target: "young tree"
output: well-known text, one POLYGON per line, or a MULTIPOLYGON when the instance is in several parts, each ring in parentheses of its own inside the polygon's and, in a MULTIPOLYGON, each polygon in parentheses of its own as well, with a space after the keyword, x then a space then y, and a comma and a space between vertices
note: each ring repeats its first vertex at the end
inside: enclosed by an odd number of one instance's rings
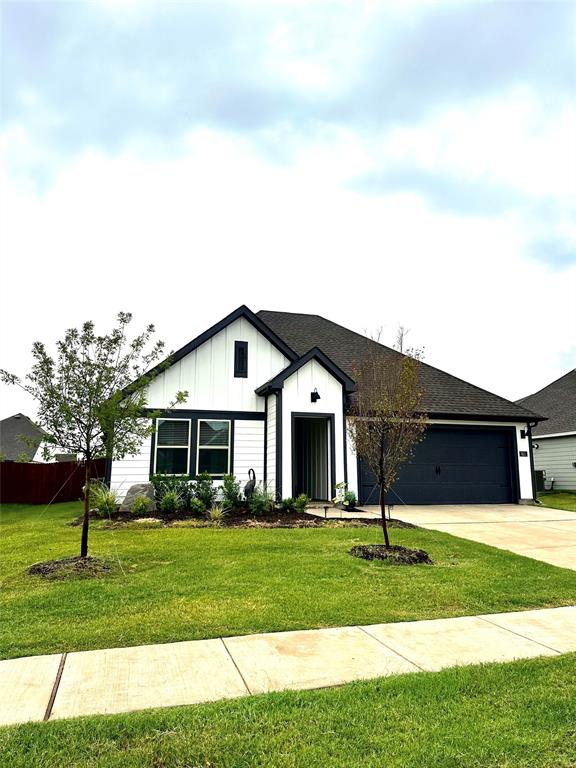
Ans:
MULTIPOLYGON (((354 395, 350 413, 349 436, 357 454, 365 461, 377 480, 385 546, 390 546, 385 510, 385 496, 397 479, 399 468, 412 457, 415 445, 423 439, 426 426, 426 416, 422 410, 424 391, 419 380, 420 354, 419 350, 409 350, 402 353, 384 348, 375 343, 372 348, 353 366, 353 376, 357 389, 354 395)), ((405 332, 403 328, 397 337, 404 347, 405 332)))
MULTIPOLYGON (((146 406, 146 389, 153 375, 148 369, 163 356, 164 342, 151 340, 156 330, 152 324, 131 340, 127 338, 127 329, 132 319, 132 314, 120 312, 117 317, 117 324, 108 335, 96 335, 92 321, 85 322, 80 329, 72 328, 67 330, 63 339, 57 343, 57 360, 50 356, 42 342, 34 342, 32 353, 35 362, 24 383, 15 375, 0 369, 0 379, 5 383, 18 385, 38 402, 38 423, 46 432, 47 449, 54 448, 79 455, 83 461, 85 474, 84 509, 80 556, 87 557, 90 502, 91 462, 100 457, 118 459, 137 452, 142 443, 154 430, 152 417, 143 418, 143 410, 146 406)), ((172 405, 185 401, 187 392, 177 392, 172 405)), ((154 369, 167 365, 169 360, 154 369)))

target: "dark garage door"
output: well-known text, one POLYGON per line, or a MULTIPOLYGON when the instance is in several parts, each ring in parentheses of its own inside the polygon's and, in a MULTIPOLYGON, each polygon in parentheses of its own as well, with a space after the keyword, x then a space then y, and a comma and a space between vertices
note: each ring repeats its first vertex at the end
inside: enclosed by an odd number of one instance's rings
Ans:
MULTIPOLYGON (((517 501, 513 468, 513 429, 461 428, 430 426, 427 431, 424 441, 417 445, 412 461, 401 468, 397 482, 386 498, 387 503, 400 504, 508 503, 517 501)), ((359 465, 359 497, 362 504, 378 504, 378 493, 374 477, 361 459, 359 465)))

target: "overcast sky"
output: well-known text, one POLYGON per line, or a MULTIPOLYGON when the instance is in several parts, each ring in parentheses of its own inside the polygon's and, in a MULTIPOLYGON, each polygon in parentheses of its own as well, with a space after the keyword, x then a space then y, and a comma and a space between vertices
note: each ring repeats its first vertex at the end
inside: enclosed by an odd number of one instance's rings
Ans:
MULTIPOLYGON (((134 312, 136 328, 153 321, 169 349, 176 349, 244 302, 251 308, 317 313, 360 332, 383 326, 383 341, 392 343, 399 322, 410 328, 409 342, 425 348, 425 361, 513 400, 534 392, 576 365, 576 6, 574 2, 440 2, 249 2, 143 2, 139 0, 2 2, 1 333, 0 366, 22 375, 31 367, 30 347, 37 338, 51 345, 68 327, 93 318, 101 330, 111 327, 118 309, 134 312)), ((0 418, 21 411, 34 416, 34 404, 16 390, 1 387, 0 418)))

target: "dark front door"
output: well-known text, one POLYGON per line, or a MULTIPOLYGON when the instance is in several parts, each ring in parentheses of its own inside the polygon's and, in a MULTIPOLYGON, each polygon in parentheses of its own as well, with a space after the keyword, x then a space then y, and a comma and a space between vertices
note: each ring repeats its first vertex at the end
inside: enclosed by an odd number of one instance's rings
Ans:
POLYGON ((294 418, 293 443, 293 496, 304 493, 311 499, 324 500, 328 499, 328 467, 329 463, 328 448, 328 419, 322 418, 294 418))
MULTIPOLYGON (((424 441, 417 445, 411 462, 401 467, 397 482, 386 497, 387 504, 453 504, 476 503, 511 503, 516 502, 513 442, 513 429, 506 429, 430 426, 427 431, 424 441)), ((378 492, 373 475, 361 459, 359 465, 359 496, 362 504, 379 504, 378 492)))

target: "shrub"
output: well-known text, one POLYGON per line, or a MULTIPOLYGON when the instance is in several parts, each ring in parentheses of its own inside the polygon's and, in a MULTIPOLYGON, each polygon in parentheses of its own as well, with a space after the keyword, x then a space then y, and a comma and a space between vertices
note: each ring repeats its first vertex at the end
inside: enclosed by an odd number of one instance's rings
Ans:
POLYGON ((355 507, 357 503, 357 499, 356 494, 352 491, 347 490, 344 495, 343 505, 351 508, 355 507))
POLYGON ((218 489, 213 484, 213 479, 208 472, 197 474, 194 491, 196 498, 203 502, 205 509, 210 509, 213 505, 218 494, 218 489))
POLYGON ((173 492, 177 494, 181 507, 188 509, 194 490, 194 483, 192 483, 187 475, 166 475, 156 474, 151 477, 150 481, 154 488, 156 504, 160 507, 163 498, 166 493, 173 492))
POLYGON ((98 516, 105 517, 115 513, 119 504, 118 499, 118 495, 116 491, 109 488, 103 481, 95 480, 90 483, 89 499, 91 509, 98 509, 98 516))
POLYGON ((222 496, 222 500, 224 508, 237 509, 243 505, 240 487, 240 482, 232 475, 223 475, 222 496))
POLYGON ((294 500, 294 509, 299 513, 305 512, 307 507, 311 500, 306 494, 302 493, 294 500))
POLYGON ((281 509, 284 511, 293 511, 295 508, 295 502, 294 498, 290 497, 287 498, 282 500, 281 503, 281 509))
POLYGON ((274 495, 265 488, 256 487, 248 501, 248 507, 251 514, 256 515, 263 515, 273 511, 275 504, 274 495))
POLYGON ((198 498, 191 498, 189 506, 189 510, 192 515, 198 516, 202 515, 206 512, 206 508, 203 502, 198 498))
POLYGON ((211 509, 206 510, 205 514, 208 520, 209 520, 220 525, 226 514, 225 511, 221 505, 214 505, 211 509))
POLYGON ((135 516, 143 516, 147 514, 150 510, 151 503, 149 498, 143 495, 139 495, 134 498, 131 508, 131 514, 135 516))
POLYGON ((180 498, 176 491, 166 491, 163 496, 159 506, 161 511, 165 514, 173 514, 179 510, 182 506, 180 498))

